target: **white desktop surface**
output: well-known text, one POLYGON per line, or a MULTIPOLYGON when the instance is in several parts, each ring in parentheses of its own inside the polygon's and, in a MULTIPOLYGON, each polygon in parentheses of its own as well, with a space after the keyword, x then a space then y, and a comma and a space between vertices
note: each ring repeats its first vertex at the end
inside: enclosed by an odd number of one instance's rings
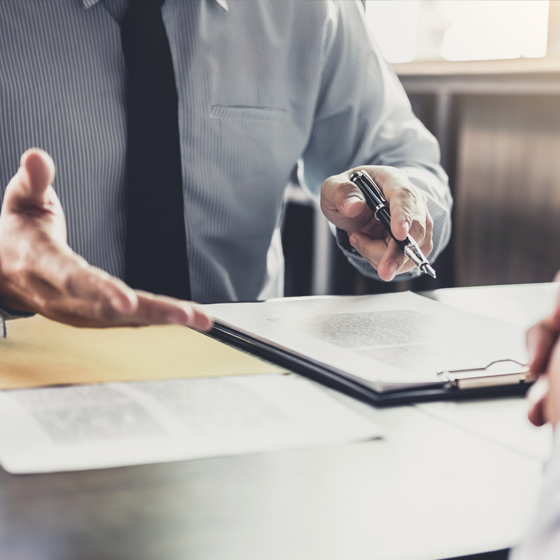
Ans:
MULTIPOLYGON (((350 406, 359 407, 386 431, 386 440, 353 447, 347 450, 352 456, 352 473, 339 471, 340 479, 330 486, 345 493, 332 502, 344 500, 350 505, 361 504, 361 512, 352 511, 351 522, 347 523, 344 544, 353 543, 352 554, 344 557, 356 559, 411 560, 434 560, 509 548, 519 542, 528 527, 537 499, 541 481, 542 461, 477 434, 451 421, 434 417, 415 405, 395 408, 375 409, 354 401, 350 406), (350 475, 350 481, 341 479, 350 475)), ((501 412, 495 417, 499 423, 502 418, 501 412)), ((462 403, 467 409, 470 403, 462 403)), ((334 559, 338 555, 326 556, 334 559)))
MULTIPOLYGON (((430 403, 377 409, 331 391, 341 400, 381 426, 386 434, 384 440, 337 446, 106 470, 46 475, 11 476, 0 470, 0 557, 51 560, 154 560, 422 560, 437 560, 508 548, 519 542, 528 528, 539 493, 543 464, 550 448, 549 432, 532 429, 525 418, 525 404, 522 398, 430 403)), ((540 285, 443 290, 431 294, 447 303, 467 306, 470 311, 490 311, 501 317, 530 322, 546 312, 554 299, 557 285, 540 285)))
MULTIPOLYGON (((550 453, 552 434, 550 427, 536 428, 527 420, 525 399, 518 397, 464 401, 441 401, 387 409, 376 409, 340 395, 349 405, 369 416, 385 430, 387 435, 383 442, 367 444, 367 458, 355 459, 361 468, 367 469, 372 482, 361 491, 369 494, 372 505, 365 507, 361 519, 362 533, 366 532, 365 525, 371 527, 372 541, 367 543, 356 534, 352 540, 356 547, 348 557, 411 560, 447 558, 509 548, 520 542, 531 521, 540 488, 543 467, 550 453)), ((551 309, 558 291, 558 283, 500 286, 439 290, 430 295, 443 303, 527 326, 538 320, 551 309)), ((364 475, 354 477, 357 485, 363 485, 364 475)))

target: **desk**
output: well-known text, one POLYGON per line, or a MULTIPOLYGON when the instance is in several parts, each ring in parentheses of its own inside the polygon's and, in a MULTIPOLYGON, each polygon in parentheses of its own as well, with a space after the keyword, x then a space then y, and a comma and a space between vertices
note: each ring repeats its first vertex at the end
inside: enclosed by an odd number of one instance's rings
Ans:
MULTIPOLYGON (((366 560, 433 560, 508 548, 520 540, 527 528, 539 490, 543 460, 549 449, 548 433, 531 430, 524 420, 525 403, 519 398, 476 402, 440 403, 376 409, 337 394, 339 398, 380 424, 386 432, 386 439, 352 445, 96 471, 14 477, 0 470, 0 558, 8 560, 366 560)), ((532 319, 550 306, 557 286, 547 284, 515 287, 442 290, 430 295, 449 303, 489 312, 490 302, 523 320, 532 319)))

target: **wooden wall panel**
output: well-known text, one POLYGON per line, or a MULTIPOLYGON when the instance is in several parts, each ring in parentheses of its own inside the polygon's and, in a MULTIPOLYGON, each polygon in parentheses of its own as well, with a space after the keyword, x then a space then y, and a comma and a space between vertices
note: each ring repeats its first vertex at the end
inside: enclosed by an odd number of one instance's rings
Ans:
POLYGON ((550 281, 560 266, 560 97, 556 96, 470 96, 461 99, 457 177, 455 201, 456 284, 462 286, 550 281))

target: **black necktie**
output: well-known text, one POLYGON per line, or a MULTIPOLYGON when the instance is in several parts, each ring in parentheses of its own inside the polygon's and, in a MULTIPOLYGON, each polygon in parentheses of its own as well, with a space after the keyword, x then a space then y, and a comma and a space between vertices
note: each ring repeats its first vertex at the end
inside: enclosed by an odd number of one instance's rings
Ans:
POLYGON ((127 189, 127 235, 125 261, 125 280, 131 287, 184 299, 191 299, 187 256, 178 118, 178 98, 170 48, 162 17, 161 7, 165 0, 132 0, 122 22, 122 42, 127 71, 128 103, 127 189))

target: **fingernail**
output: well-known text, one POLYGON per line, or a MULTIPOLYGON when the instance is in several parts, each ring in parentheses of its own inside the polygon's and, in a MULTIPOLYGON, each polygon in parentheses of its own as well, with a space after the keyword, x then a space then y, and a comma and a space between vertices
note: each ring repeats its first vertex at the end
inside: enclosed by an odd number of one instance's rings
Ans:
POLYGON ((349 242, 352 247, 356 248, 357 242, 356 244, 356 240, 354 236, 350 236, 349 238, 349 242))
POLYGON ((213 325, 213 321, 212 320, 209 316, 205 315, 201 317, 203 318, 198 319, 197 322, 197 327, 198 329, 203 331, 207 331, 211 329, 213 325))
POLYGON ((410 228, 410 224, 407 218, 403 216, 401 216, 400 220, 402 225, 405 230, 405 231, 407 235, 410 228))
POLYGON ((210 329, 213 325, 213 320, 201 306, 194 304, 193 303, 192 308, 194 312, 194 324, 195 328, 199 330, 206 331, 210 329))

